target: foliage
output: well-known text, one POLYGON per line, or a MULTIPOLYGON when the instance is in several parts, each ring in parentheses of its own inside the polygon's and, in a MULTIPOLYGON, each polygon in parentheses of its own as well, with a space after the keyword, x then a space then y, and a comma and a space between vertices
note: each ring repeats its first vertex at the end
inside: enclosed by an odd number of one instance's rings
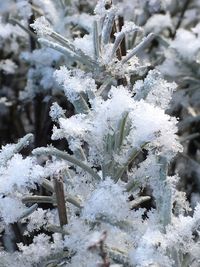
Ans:
POLYGON ((181 3, 167 0, 121 1, 62 1, 14 1, 10 0, 0 5, 2 9, 2 19, 0 25, 0 47, 3 56, 0 62, 0 70, 2 74, 2 93, 0 111, 2 117, 12 113, 17 119, 15 126, 18 131, 14 137, 5 138, 0 153, 0 230, 3 248, 0 252, 1 266, 72 266, 105 266, 160 266, 165 267, 198 266, 200 244, 199 235, 200 217, 199 194, 190 191, 183 184, 198 164, 198 148, 191 159, 191 144, 198 143, 199 134, 195 131, 199 121, 197 114, 198 104, 196 100, 196 111, 191 108, 193 94, 197 94, 198 87, 199 53, 199 26, 198 22, 199 1, 181 3), (180 104, 185 107, 178 114, 182 119, 185 109, 192 115, 179 122, 175 116, 180 97, 185 102, 180 104), (188 169, 179 173, 184 156, 190 159, 188 169), (18 142, 5 145, 5 141, 10 142, 24 135, 18 142), (190 15, 193 10, 197 11, 195 19, 190 15), (193 200, 189 204, 188 195, 193 200), (15 76, 17 80, 15 88, 15 76))

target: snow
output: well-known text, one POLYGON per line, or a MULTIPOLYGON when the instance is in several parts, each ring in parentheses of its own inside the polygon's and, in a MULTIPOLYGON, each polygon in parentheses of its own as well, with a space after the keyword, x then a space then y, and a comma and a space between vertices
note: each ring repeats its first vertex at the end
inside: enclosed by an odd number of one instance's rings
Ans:
POLYGON ((91 57, 93 57, 94 51, 93 41, 93 37, 92 34, 88 35, 90 34, 85 34, 83 38, 78 38, 80 37, 75 38, 73 43, 74 43, 75 46, 81 50, 87 55, 91 57))
MULTIPOLYGON (((43 227, 47 225, 49 221, 50 218, 48 217, 52 217, 52 212, 51 214, 50 210, 45 210, 41 208, 39 208, 33 212, 28 218, 27 230, 26 234, 28 235, 35 230, 38 230, 43 227)), ((27 221, 27 218, 24 220, 27 221)))
MULTIPOLYGON (((92 157, 98 156, 103 154, 103 146, 106 134, 110 134, 113 135, 116 130, 118 124, 124 113, 128 111, 128 117, 131 126, 131 130, 129 134, 126 138, 127 143, 127 147, 137 148, 137 149, 145 143, 150 142, 153 146, 158 147, 171 158, 177 151, 181 151, 181 147, 175 134, 178 131, 175 125, 177 121, 166 114, 164 110, 148 103, 143 100, 135 101, 125 89, 121 87, 116 88, 112 87, 110 94, 110 98, 106 101, 93 104, 93 117, 95 117, 95 121, 91 123, 90 134, 91 132, 90 140, 92 140, 91 149, 92 157)), ((123 155, 121 155, 121 159, 123 162, 123 155)))
POLYGON ((4 197, 4 198, 0 196, 0 216, 6 224, 12 223, 17 221, 22 213, 26 210, 25 204, 24 206, 21 202, 21 201, 15 198, 8 197, 4 197))
POLYGON ((8 160, 13 156, 15 149, 16 145, 15 147, 15 144, 8 144, 4 146, 3 145, 0 151, 0 166, 6 165, 5 164, 7 161, 8 160))
MULTIPOLYGON (((0 252, 1 264, 8 266, 24 267, 53 265, 75 267, 91 267, 103 265, 101 253, 97 250, 92 251, 88 249, 106 233, 105 246, 110 262, 110 266, 167 267, 198 264, 199 256, 199 237, 200 213, 199 194, 192 192, 192 211, 186 199, 193 185, 188 183, 187 193, 177 190, 177 186, 183 187, 183 182, 177 173, 178 168, 170 168, 173 158, 184 149, 179 140, 177 123, 178 119, 170 115, 175 111, 169 111, 176 84, 166 80, 160 72, 171 75, 178 81, 179 75, 197 85, 198 81, 200 44, 199 40, 200 26, 190 17, 194 12, 193 8, 186 13, 174 39, 172 38, 178 17, 174 17, 173 12, 179 14, 183 4, 177 2, 177 11, 172 0, 113 1, 112 7, 106 7, 108 0, 99 0, 95 9, 95 16, 90 11, 96 1, 81 1, 81 13, 77 11, 80 1, 59 2, 48 0, 33 0, 33 8, 36 17, 42 15, 31 26, 38 35, 45 37, 38 40, 44 45, 32 51, 28 50, 29 37, 16 26, 6 23, 8 17, 4 16, 0 23, 0 44, 3 55, 0 65, 0 69, 5 74, 16 74, 25 90, 20 93, 20 101, 12 95, 18 94, 18 86, 15 93, 8 87, 9 95, 2 95, 2 104, 7 99, 20 107, 25 99, 30 103, 38 93, 45 101, 53 103, 49 111, 49 105, 45 105, 41 108, 48 112, 54 125, 51 139, 53 144, 65 152, 58 152, 51 143, 47 149, 38 147, 29 155, 20 150, 32 140, 32 134, 15 144, 4 145, 0 151, 0 232, 6 251, 0 252), (67 225, 60 227, 59 211, 54 190, 54 179, 58 174, 62 176, 68 221, 67 225), (19 251, 13 253, 8 244, 14 244, 14 231, 9 231, 16 222, 23 235, 30 235, 30 245, 18 244, 19 251), (125 38, 127 54, 132 51, 133 57, 126 57, 121 60, 114 57, 121 37, 125 38), (99 56, 97 62, 92 60, 94 52, 93 27, 94 20, 98 23, 99 45, 99 56), (125 15, 126 20, 120 32, 115 33, 115 43, 110 36, 114 18, 118 29, 118 15, 125 15), (49 198, 49 206, 29 203, 26 198, 43 197, 49 198), (143 44, 154 36, 152 32, 162 36, 144 51, 143 44), (144 31, 145 35, 151 33, 141 41, 142 37, 138 34, 135 40, 132 35, 133 31, 144 31), (22 77, 20 59, 25 61, 23 65, 26 75, 22 77), (67 110, 68 106, 68 100, 75 108, 72 113, 67 110), (57 46, 62 51, 70 51, 62 55, 53 49, 57 46), (118 85, 125 76, 127 81, 126 85, 118 85), (149 201, 141 204, 141 197, 149 201), (14 54, 14 59, 9 59, 10 52, 14 54), (77 108, 81 103, 86 109, 77 108), (100 92, 107 81, 105 91, 100 92), (156 69, 148 71, 148 67, 155 67, 156 69), (63 153, 70 162, 62 158, 63 153), (130 51, 132 45, 137 48, 130 51), (32 213, 26 214, 33 207, 32 213), (59 45, 54 41, 59 39, 59 45), (85 10, 91 14, 86 15, 85 10), (162 42, 166 37, 166 43, 162 42)), ((27 26, 23 19, 30 15, 30 5, 23 0, 17 0, 16 8, 25 7, 15 16, 21 24, 27 26)), ((183 103, 180 97, 180 104, 185 106, 182 113, 187 113, 191 110, 189 101, 183 103)), ((0 4, 4 11, 15 1, 9 1, 9 5, 0 4)), ((34 131, 34 122, 26 123, 34 131)), ((184 87, 189 100, 191 91, 184 87)), ((25 112, 21 108, 23 122, 25 112)), ((185 154, 188 146, 184 142, 185 154)), ((191 172, 192 179, 197 177, 191 172)), ((193 115, 199 114, 195 109, 193 115)), ((33 113, 30 109, 31 120, 33 113)))
POLYGON ((44 16, 42 16, 38 18, 34 21, 34 23, 30 25, 39 36, 51 35, 52 31, 51 25, 44 16))
POLYGON ((123 26, 122 27, 121 31, 116 33, 115 34, 116 37, 121 33, 127 34, 135 31, 140 31, 138 30, 142 31, 142 28, 138 26, 133 22, 129 21, 125 21, 123 26))
POLYGON ((86 73, 79 69, 69 70, 64 66, 63 66, 59 68, 61 69, 54 72, 54 76, 58 84, 62 85, 62 86, 67 97, 72 103, 80 97, 80 93, 85 92, 85 93, 90 92, 95 92, 96 90, 96 85, 90 74, 86 74, 86 73))
POLYGON ((94 12, 95 14, 103 17, 108 12, 105 7, 106 3, 109 3, 109 1, 105 0, 98 0, 97 4, 94 10, 94 12))
POLYGON ((122 221, 126 219, 128 217, 129 213, 129 207, 127 201, 127 195, 123 192, 123 188, 118 185, 119 184, 114 184, 112 180, 108 179, 105 180, 98 185, 98 189, 97 189, 92 193, 90 198, 86 201, 83 211, 83 218, 84 218, 90 221, 94 221, 98 219, 99 217, 105 218, 103 217, 108 218, 114 223, 118 221, 122 221), (120 213, 118 212, 120 209, 120 213))
MULTIPOLYGON (((84 137, 87 130, 87 122, 85 121, 85 117, 87 117, 83 114, 78 114, 68 119, 60 118, 59 121, 60 126, 64 132, 64 134, 65 138, 69 139, 71 136, 73 139, 84 140, 84 137)), ((55 136, 55 132, 54 130, 54 134, 55 136)))
POLYGON ((42 261, 43 260, 54 253, 58 252, 62 247, 62 239, 54 240, 54 242, 50 242, 50 237, 44 234, 39 234, 33 238, 33 243, 28 246, 21 244, 23 243, 18 243, 19 250, 23 252, 23 256, 29 264, 30 263, 41 263, 42 261))
POLYGON ((51 107, 50 109, 50 113, 49 114, 53 121, 58 121, 58 119, 65 116, 65 110, 62 109, 58 104, 59 103, 54 102, 51 107))
POLYGON ((13 193, 17 190, 22 191, 27 187, 29 187, 34 188, 36 182, 40 182, 40 173, 42 169, 42 167, 36 164, 36 161, 30 157, 23 159, 22 155, 18 154, 16 154, 7 162, 7 166, 1 166, 0 169, 0 182, 1 180, 0 194, 4 194, 13 193))
POLYGON ((144 81, 140 80, 136 82, 133 88, 133 90, 136 94, 134 98, 138 100, 143 99, 144 99, 149 103, 162 108, 163 109, 167 109, 169 106, 172 96, 172 95, 176 88, 176 84, 174 83, 170 83, 163 79, 163 78, 160 72, 156 70, 150 70, 148 74, 144 81))

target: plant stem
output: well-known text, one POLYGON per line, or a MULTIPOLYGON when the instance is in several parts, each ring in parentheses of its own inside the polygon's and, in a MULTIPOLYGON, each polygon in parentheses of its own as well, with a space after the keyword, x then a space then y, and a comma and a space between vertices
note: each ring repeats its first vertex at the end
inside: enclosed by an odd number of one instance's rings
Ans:
POLYGON ((80 161, 74 157, 70 155, 66 152, 64 152, 52 147, 50 148, 40 147, 42 148, 37 148, 32 151, 33 155, 40 155, 42 154, 52 156, 56 156, 56 157, 64 159, 68 161, 76 166, 80 167, 81 168, 87 172, 93 177, 98 180, 101 180, 101 178, 94 170, 84 163, 80 161))
POLYGON ((155 34, 151 33, 146 37, 135 47, 134 47, 132 51, 127 54, 125 58, 123 58, 121 62, 122 62, 122 64, 126 63, 129 60, 135 55, 142 51, 142 50, 146 48, 146 46, 148 46, 151 41, 155 38, 155 34))
POLYGON ((60 224, 61 228, 65 225, 68 224, 67 212, 66 207, 64 191, 63 180, 61 176, 61 174, 59 174, 54 180, 54 187, 56 198, 57 205, 59 217, 60 224))
POLYGON ((53 205, 54 201, 53 197, 49 196, 41 196, 35 195, 33 196, 28 196, 23 198, 22 201, 22 202, 26 204, 27 203, 52 203, 53 205))

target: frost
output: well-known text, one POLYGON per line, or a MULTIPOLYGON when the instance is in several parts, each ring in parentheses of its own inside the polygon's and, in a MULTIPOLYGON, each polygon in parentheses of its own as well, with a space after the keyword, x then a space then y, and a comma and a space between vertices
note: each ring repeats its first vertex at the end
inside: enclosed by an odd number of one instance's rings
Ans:
POLYGON ((62 242, 61 240, 57 240, 57 242, 51 243, 50 241, 50 237, 44 234, 39 234, 39 235, 34 237, 33 242, 31 245, 27 246, 25 246, 21 243, 18 244, 19 249, 23 252, 23 256, 26 260, 27 261, 33 264, 34 263, 38 263, 45 259, 50 255, 59 251, 62 247, 62 242))
MULTIPOLYGON (((68 139, 72 138, 73 139, 77 139, 81 141, 85 139, 85 135, 88 127, 86 122, 85 119, 86 116, 83 114, 78 114, 68 119, 60 118, 59 121, 63 137, 67 138, 68 139)), ((57 139, 56 137, 59 132, 59 130, 54 129, 52 138, 57 139)))
POLYGON ((12 223, 17 221, 21 215, 26 209, 25 205, 22 204, 18 199, 9 197, 3 197, 5 198, 0 197, 0 216, 6 224, 12 223))
POLYGON ((84 93, 91 92, 95 92, 96 90, 96 86, 95 82, 91 77, 89 74, 86 74, 82 71, 78 69, 70 70, 69 71, 66 67, 62 66, 60 69, 55 71, 54 76, 56 80, 59 84, 63 86, 64 92, 68 98, 72 103, 80 97, 79 94, 82 92, 86 92, 84 93))
POLYGON ((138 101, 134 101, 134 99, 130 97, 130 94, 122 88, 118 88, 115 91, 113 86, 110 94, 110 98, 107 101, 98 103, 93 107, 96 120, 90 128, 91 135, 90 140, 93 140, 91 153, 94 159, 95 156, 93 151, 98 151, 100 156, 103 152, 103 144, 102 142, 107 134, 113 134, 116 130, 118 124, 124 113, 127 112, 130 123, 130 132, 126 139, 127 143, 127 147, 138 148, 143 144, 147 142, 152 143, 156 147, 160 147, 163 151, 163 153, 167 153, 170 157, 182 149, 178 142, 175 134, 177 131, 176 125, 176 120, 165 114, 164 110, 149 104, 142 100, 138 101))
MULTIPOLYGON (((0 100, 0 104, 2 104, 8 107, 11 106, 12 106, 13 103, 9 101, 8 100, 6 97, 1 97, 0 100)), ((0 157, 1 159, 1 155, 0 157)), ((1 153, 1 152, 0 151, 0 153, 1 153)))
POLYGON ((39 36, 51 35, 52 31, 52 29, 50 23, 46 20, 44 16, 42 16, 37 19, 36 19, 34 23, 30 25, 39 36))
POLYGON ((7 144, 7 145, 2 147, 0 151, 0 166, 6 165, 5 164, 7 161, 8 160, 12 157, 15 152, 15 149, 16 145, 14 144, 7 144))
POLYGON ((106 4, 109 4, 109 0, 99 0, 97 3, 97 4, 94 10, 94 13, 98 15, 104 17, 102 16, 108 13, 106 12, 108 12, 106 8, 105 9, 106 4))
POLYGON ((134 22, 129 21, 125 21, 123 26, 122 27, 121 31, 117 33, 115 33, 116 38, 120 33, 122 33, 126 34, 136 31, 140 31, 138 30, 142 31, 142 28, 138 27, 134 22))
POLYGON ((24 149, 33 139, 33 134, 27 134, 15 144, 7 144, 0 149, 0 240, 4 249, 0 253, 1 261, 0 265, 8 267, 56 266, 83 267, 108 266, 129 267, 162 267, 187 266, 196 267, 199 262, 200 235, 199 230, 200 223, 199 188, 199 162, 200 154, 198 145, 199 99, 199 90, 200 27, 198 22, 200 1, 195 0, 192 5, 182 1, 162 0, 112 0, 72 1, 32 0, 31 4, 23 0, 10 0, 0 4, 2 14, 0 18, 0 48, 2 56, 0 63, 2 88, 0 98, 0 129, 3 137, 11 141, 24 132, 34 132, 35 142, 30 148, 34 150, 29 154, 29 149, 24 149), (12 127, 13 118, 17 117, 11 132, 4 121, 12 127), (97 2, 94 16, 91 12, 97 2), (42 38, 31 32, 29 26, 42 38), (47 147, 37 147, 38 142, 47 147), (34 17, 36 22, 29 25, 34 17), (182 123, 174 116, 179 116, 182 123))
MULTIPOLYGON (((123 115, 127 112, 130 125, 130 134, 126 137, 127 147, 138 148, 143 144, 149 141, 153 146, 158 147, 171 158, 177 151, 181 151, 181 147, 178 142, 175 134, 177 131, 176 125, 176 120, 165 114, 164 110, 149 104, 142 100, 136 101, 130 98, 130 94, 123 89, 118 87, 117 92, 113 86, 110 94, 110 98, 106 101, 100 101, 102 100, 92 102, 93 110, 89 116, 83 115, 77 115, 69 119, 59 118, 60 129, 54 128, 53 139, 61 138, 65 137, 69 139, 72 135, 72 139, 76 137, 81 141, 86 141, 90 143, 92 141, 90 148, 90 154, 91 158, 102 161, 101 155, 103 154, 105 138, 106 134, 114 134, 118 124, 123 115), (95 116, 96 120, 92 121, 95 116), (143 114, 142 118, 140 114, 143 114)), ((171 96, 171 92, 169 89, 168 98, 166 101, 167 105, 171 96)), ((166 86, 168 89, 168 85, 166 82, 166 86)), ((156 84, 155 91, 157 89, 156 84)))
MULTIPOLYGON (((88 230, 88 234, 87 238, 86 235, 82 236, 81 233, 78 228, 76 228, 79 233, 79 237, 81 237, 80 239, 78 238, 77 233, 72 232, 71 234, 72 234, 71 242, 67 242, 69 241, 66 237, 65 243, 66 245, 70 244, 70 247, 75 248, 75 252, 78 245, 79 248, 78 253, 76 253, 73 257, 71 261, 68 265, 70 267, 77 267, 75 266, 86 267, 84 266, 93 267, 94 265, 94 263, 98 263, 99 261, 99 256, 89 252, 88 250, 89 238, 91 234, 88 230), (75 234, 75 236, 72 235, 75 234), (79 241, 81 240, 82 242, 79 241)), ((84 229, 84 233, 86 233, 86 229, 83 228, 81 229, 84 229)), ((77 227, 77 226, 78 225, 74 226, 77 227)), ((81 226, 80 224, 79 227, 81 226)))
POLYGON ((137 168, 133 168, 130 173, 131 178, 138 182, 144 187, 147 185, 149 180, 151 181, 152 178, 157 176, 157 175, 159 171, 159 166, 156 159, 155 155, 151 154, 149 154, 145 160, 141 162, 137 168))
POLYGON ((193 29, 192 27, 192 32, 193 32, 198 35, 199 38, 200 36, 200 23, 198 23, 193 29))
POLYGON ((188 250, 191 246, 193 242, 193 237, 194 239, 193 232, 198 228, 200 224, 200 208, 199 204, 198 204, 195 209, 193 217, 180 215, 178 218, 174 218, 171 226, 170 224, 167 228, 167 235, 168 245, 171 246, 177 247, 183 251, 184 252, 188 250))
POLYGON ((100 217, 110 218, 110 220, 114 222, 121 221, 126 219, 129 213, 129 208, 127 204, 127 196, 123 193, 123 189, 118 185, 113 183, 112 180, 108 179, 100 183, 97 190, 95 190, 91 196, 89 200, 86 201, 83 212, 83 217, 89 220, 90 221, 94 221, 100 217))
MULTIPOLYGON (((2 18, 0 16, 0 38, 5 39, 6 39, 12 36, 12 35, 17 36, 24 36, 24 32, 17 26, 14 26, 10 24, 5 24, 2 22, 2 18)), ((0 45, 2 41, 3 40, 0 40, 0 45)))
POLYGON ((23 159, 21 155, 20 154, 16 154, 7 162, 7 166, 1 166, 0 169, 0 179, 1 181, 0 194, 4 194, 13 193, 17 190, 22 191, 27 187, 35 188, 35 182, 39 182, 40 178, 40 172, 42 168, 38 165, 37 166, 35 160, 30 157, 23 159))
POLYGON ((53 177, 61 171, 67 169, 68 169, 68 164, 67 166, 66 162, 61 160, 62 161, 58 161, 54 162, 56 161, 50 162, 52 161, 47 161, 44 167, 43 168, 42 173, 43 171, 42 176, 44 178, 53 177))
POLYGON ((173 156, 176 152, 181 151, 181 147, 178 142, 175 134, 177 131, 176 125, 176 120, 165 114, 164 111, 157 107, 153 107, 147 103, 141 101, 135 105, 134 111, 130 113, 130 115, 133 121, 133 128, 130 133, 130 137, 128 138, 130 142, 135 144, 136 147, 140 146, 144 142, 152 142, 155 147, 160 147, 167 156, 171 157, 171 151, 173 156), (143 114, 142 117, 138 114, 143 114), (170 150, 168 149, 170 145, 170 150))
POLYGON ((150 71, 144 81, 137 81, 135 84, 133 89, 136 94, 135 97, 137 100, 145 98, 147 102, 156 105, 154 106, 159 106, 164 109, 168 108, 172 95, 176 88, 176 84, 174 83, 169 83, 165 80, 163 79, 161 74, 158 71, 154 70, 150 71))
POLYGON ((76 38, 74 41, 74 45, 78 48, 82 50, 85 54, 90 56, 94 54, 94 49, 92 35, 85 34, 83 38, 76 38))
POLYGON ((50 218, 48 217, 51 216, 52 218, 52 214, 47 209, 47 211, 40 208, 39 208, 31 214, 28 218, 27 233, 32 231, 35 230, 39 230, 39 229, 47 224, 50 218))
POLYGON ((20 15, 25 19, 28 19, 31 15, 32 14, 31 7, 30 3, 26 3, 28 2, 24 0, 19 0, 18 2, 17 0, 16 6, 19 11, 20 11, 20 15))
POLYGON ((152 231, 152 229, 148 229, 144 235, 135 251, 130 252, 130 256, 131 262, 134 265, 142 267, 154 266, 158 266, 169 267, 173 266, 173 262, 170 258, 166 256, 162 250, 163 249, 159 249, 159 243, 160 245, 162 241, 164 241, 162 234, 157 230, 152 231))
POLYGON ((65 116, 65 110, 64 110, 55 102, 54 102, 51 107, 49 115, 50 115, 53 121, 58 121, 59 118, 60 120, 60 118, 65 116))
POLYGON ((42 48, 40 49, 35 49, 32 53, 26 52, 22 53, 21 56, 22 59, 32 66, 36 66, 30 68, 27 75, 28 77, 27 83, 24 91, 20 92, 20 97, 22 100, 33 99, 37 93, 41 92, 41 88, 45 90, 53 90, 54 87, 56 87, 55 80, 54 82, 53 75, 54 69, 53 65, 55 65, 62 57, 62 55, 56 51, 52 51, 52 49, 47 49, 42 48), (37 84, 41 85, 38 88, 37 84))

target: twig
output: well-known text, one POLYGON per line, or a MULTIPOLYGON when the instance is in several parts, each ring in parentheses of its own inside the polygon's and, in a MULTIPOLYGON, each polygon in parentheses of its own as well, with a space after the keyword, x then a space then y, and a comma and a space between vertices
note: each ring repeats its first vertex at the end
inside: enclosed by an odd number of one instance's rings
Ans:
POLYGON ((55 177, 54 182, 54 187, 56 198, 57 205, 59 217, 61 229, 64 225, 68 224, 67 214, 66 207, 64 191, 63 180, 61 175, 60 173, 55 177))

